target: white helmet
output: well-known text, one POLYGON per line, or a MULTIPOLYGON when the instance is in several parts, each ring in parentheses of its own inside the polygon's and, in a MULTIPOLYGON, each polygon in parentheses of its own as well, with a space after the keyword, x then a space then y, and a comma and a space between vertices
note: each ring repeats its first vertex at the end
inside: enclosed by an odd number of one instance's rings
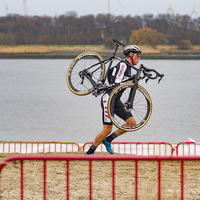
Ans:
POLYGON ((130 52, 137 53, 141 53, 142 52, 140 48, 141 47, 139 47, 135 45, 130 45, 126 47, 125 47, 123 51, 123 53, 125 56, 129 55, 130 52))

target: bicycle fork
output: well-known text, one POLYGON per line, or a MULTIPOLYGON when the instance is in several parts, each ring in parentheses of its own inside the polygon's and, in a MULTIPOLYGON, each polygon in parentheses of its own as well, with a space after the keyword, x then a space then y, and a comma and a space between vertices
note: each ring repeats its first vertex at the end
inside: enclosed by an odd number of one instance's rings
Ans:
POLYGON ((125 104, 125 108, 129 113, 133 108, 133 103, 135 96, 138 85, 138 83, 134 84, 134 86, 135 87, 131 88, 127 102, 125 104))
POLYGON ((125 108, 129 113, 133 108, 133 102, 135 98, 137 87, 138 89, 138 81, 139 81, 142 68, 140 68, 137 73, 137 74, 134 79, 134 86, 135 87, 131 88, 127 102, 125 104, 125 108))

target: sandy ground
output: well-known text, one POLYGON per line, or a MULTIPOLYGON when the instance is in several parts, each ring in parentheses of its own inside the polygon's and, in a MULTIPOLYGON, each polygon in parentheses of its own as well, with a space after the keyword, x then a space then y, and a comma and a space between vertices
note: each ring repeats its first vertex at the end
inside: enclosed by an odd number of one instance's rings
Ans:
MULTIPOLYGON (((70 181, 69 192, 70 200, 82 200, 89 199, 89 161, 69 161, 69 183, 70 181)), ((94 200, 103 199, 107 200, 112 199, 112 161, 92 161, 92 196, 94 200)), ((181 198, 181 163, 177 161, 161 161, 161 199, 168 200, 175 200, 181 198)), ((115 161, 115 199, 124 200, 128 200, 135 199, 135 162, 115 161)), ((138 164, 138 198, 143 200, 147 199, 151 200, 158 199, 158 163, 154 161, 140 161, 138 164)), ((47 172, 46 177, 47 181, 46 185, 47 185, 46 195, 48 200, 66 199, 66 161, 47 161, 47 172)), ((24 161, 24 199, 43 199, 43 161, 24 161)), ((18 161, 9 164, 4 168, 1 174, 1 199, 4 200, 20 199, 20 163, 18 161)), ((200 199, 200 161, 188 161, 184 163, 185 176, 184 174, 184 199, 200 199)), ((2 160, 10 154, 0 154, 0 160, 2 160)))

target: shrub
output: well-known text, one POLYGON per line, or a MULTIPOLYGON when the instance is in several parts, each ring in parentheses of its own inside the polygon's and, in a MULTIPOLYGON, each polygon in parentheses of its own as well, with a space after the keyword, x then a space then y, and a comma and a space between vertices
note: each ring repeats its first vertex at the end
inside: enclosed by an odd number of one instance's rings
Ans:
POLYGON ((183 50, 188 50, 192 48, 192 45, 190 41, 188 40, 180 40, 178 43, 178 49, 183 50))
POLYGON ((168 44, 168 41, 166 37, 163 33, 159 32, 152 28, 140 28, 142 29, 134 30, 133 30, 131 35, 129 41, 131 44, 145 45, 149 45, 153 47, 154 48, 157 46, 155 45, 168 44))

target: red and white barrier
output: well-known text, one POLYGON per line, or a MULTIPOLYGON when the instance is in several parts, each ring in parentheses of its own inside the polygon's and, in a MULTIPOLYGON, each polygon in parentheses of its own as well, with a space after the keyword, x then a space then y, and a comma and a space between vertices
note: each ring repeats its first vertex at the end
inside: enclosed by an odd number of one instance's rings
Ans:
POLYGON ((34 153, 38 153, 57 152, 78 152, 80 151, 80 147, 78 143, 74 142, 61 142, 35 141, 0 141, 0 153, 19 153, 23 154, 34 153))
MULTIPOLYGON (((168 156, 173 155, 174 148, 173 148, 172 144, 171 144, 167 142, 112 142, 112 148, 114 152, 114 153, 125 154, 139 155, 146 156, 156 155, 163 156, 168 156)), ((86 152, 90 147, 92 143, 93 142, 88 142, 83 145, 83 151, 86 152)), ((99 152, 106 152, 106 149, 104 145, 102 144, 100 144, 96 151, 99 152)))
MULTIPOLYGON (((29 176, 29 174, 24 174, 24 170, 23 166, 25 161, 33 161, 35 160, 43 162, 43 200, 49 199, 47 197, 47 187, 46 183, 47 171, 47 161, 66 161, 66 180, 63 180, 63 184, 66 183, 66 199, 69 200, 71 195, 70 190, 70 181, 74 182, 70 178, 70 174, 69 172, 70 168, 69 161, 89 161, 89 172, 88 174, 89 178, 89 182, 86 183, 85 181, 81 184, 88 184, 89 192, 89 199, 91 200, 95 192, 93 189, 93 182, 96 181, 92 179, 93 174, 92 169, 92 163, 95 158, 95 161, 111 161, 112 163, 111 167, 112 173, 112 184, 110 185, 112 193, 112 199, 115 200, 116 189, 116 185, 115 181, 116 171, 115 173, 116 167, 115 162, 118 161, 133 161, 134 169, 133 167, 134 173, 134 183, 135 191, 134 196, 136 200, 137 200, 140 192, 144 192, 140 189, 139 191, 139 184, 138 177, 140 166, 139 161, 142 162, 154 161, 157 165, 157 174, 155 174, 155 171, 151 171, 154 175, 157 182, 157 199, 160 200, 162 196, 162 190, 165 190, 161 186, 161 182, 163 182, 169 177, 165 176, 161 176, 162 168, 163 167, 162 162, 166 161, 171 162, 176 161, 180 161, 180 181, 177 182, 180 183, 179 189, 176 191, 176 195, 180 196, 182 200, 184 199, 185 192, 184 181, 185 174, 185 170, 184 166, 187 161, 200 161, 200 156, 149 156, 117 155, 107 156, 103 155, 99 156, 69 155, 19 155, 15 156, 12 156, 5 159, 1 162, 0 167, 0 177, 3 178, 1 173, 3 168, 7 165, 12 162, 20 161, 21 166, 20 175, 20 187, 19 193, 20 191, 21 200, 23 200, 24 196, 24 191, 25 187, 24 182, 24 176, 29 176)), ((80 173, 85 173, 79 168, 80 173)), ((105 190, 109 189, 108 186, 105 190)), ((86 193, 82 194, 86 196, 86 193)), ((38 198, 35 195, 34 198, 38 198)), ((14 167, 16 165, 11 165, 14 167)), ((11 168, 8 169, 11 170, 11 168)), ((1 199, 1 193, 0 197, 1 199)), ((1 187, 0 191, 1 192, 1 187)))

